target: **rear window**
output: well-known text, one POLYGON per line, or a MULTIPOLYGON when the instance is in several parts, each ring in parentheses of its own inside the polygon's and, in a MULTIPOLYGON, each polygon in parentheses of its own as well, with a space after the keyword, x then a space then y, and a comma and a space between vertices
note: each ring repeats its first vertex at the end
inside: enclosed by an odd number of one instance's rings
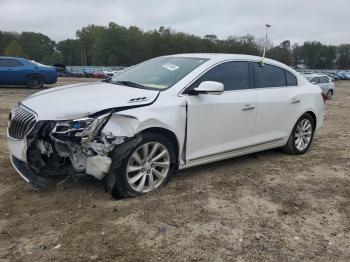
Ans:
POLYGON ((285 70, 278 67, 266 64, 264 66, 260 66, 258 63, 254 63, 254 67, 255 85, 256 88, 275 87, 279 87, 286 86, 286 79, 284 71, 285 70))
POLYGON ((286 78, 287 86, 297 86, 297 78, 291 73, 285 70, 285 74, 286 78))

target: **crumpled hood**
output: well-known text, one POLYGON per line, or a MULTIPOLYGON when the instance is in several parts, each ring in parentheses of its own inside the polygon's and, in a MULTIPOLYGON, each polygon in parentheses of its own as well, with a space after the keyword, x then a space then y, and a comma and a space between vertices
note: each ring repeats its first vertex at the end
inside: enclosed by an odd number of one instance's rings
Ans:
POLYGON ((94 83, 77 84, 53 88, 36 93, 24 99, 21 103, 33 111, 38 114, 38 120, 70 120, 84 117, 106 109, 137 106, 151 104, 157 97, 160 91, 142 89, 113 84, 102 82, 92 82, 94 83))

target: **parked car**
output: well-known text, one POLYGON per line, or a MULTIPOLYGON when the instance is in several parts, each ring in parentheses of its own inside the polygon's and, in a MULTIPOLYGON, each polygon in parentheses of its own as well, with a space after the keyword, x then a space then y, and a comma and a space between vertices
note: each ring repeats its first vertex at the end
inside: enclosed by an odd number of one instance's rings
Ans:
POLYGON ((57 64, 53 64, 53 67, 55 67, 57 74, 60 77, 74 77, 75 75, 71 72, 66 69, 66 65, 62 64, 55 63, 57 64))
POLYGON ((0 85, 25 85, 30 88, 42 88, 46 84, 54 84, 57 80, 57 73, 54 67, 43 65, 34 61, 30 61, 22 58, 12 57, 8 57, 0 56, 0 85))
POLYGON ((335 91, 335 85, 328 77, 324 75, 313 74, 311 75, 307 75, 306 78, 309 82, 316 85, 320 87, 326 96, 327 99, 332 99, 333 96, 335 91))
POLYGON ((115 76, 115 75, 119 74, 125 70, 124 68, 122 69, 113 70, 109 68, 103 68, 102 71, 106 76, 111 77, 115 76))
POLYGON ((36 186, 47 186, 49 182, 46 176, 68 176, 76 177, 93 176, 98 179, 104 179, 106 187, 113 196, 123 197, 140 195, 154 190, 162 186, 169 180, 170 176, 178 170, 273 148, 282 148, 288 153, 294 155, 304 154, 310 147, 314 135, 323 124, 324 108, 324 96, 319 87, 311 84, 291 68, 277 61, 266 59, 262 62, 260 57, 228 54, 182 54, 155 58, 139 64, 104 82, 86 83, 78 85, 58 87, 31 95, 13 108, 9 117, 7 140, 13 166, 26 181, 36 186))
POLYGON ((341 71, 337 72, 337 74, 341 80, 349 80, 350 78, 350 73, 346 71, 341 71))
POLYGON ((101 79, 105 79, 109 77, 108 76, 101 72, 96 72, 96 71, 92 73, 92 77, 101 79))
POLYGON ((325 72, 327 73, 322 73, 326 75, 327 75, 332 78, 332 81, 336 81, 340 80, 339 75, 338 77, 335 73, 325 72))
POLYGON ((112 69, 108 68, 103 68, 102 71, 103 74, 109 77, 112 77, 114 74, 112 69))

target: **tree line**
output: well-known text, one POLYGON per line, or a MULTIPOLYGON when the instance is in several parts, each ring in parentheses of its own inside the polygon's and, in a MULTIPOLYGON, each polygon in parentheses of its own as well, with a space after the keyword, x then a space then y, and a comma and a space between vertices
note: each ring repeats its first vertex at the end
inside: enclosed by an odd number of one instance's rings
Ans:
MULTIPOLYGON (((135 26, 125 27, 112 22, 107 26, 89 25, 76 32, 76 39, 69 39, 57 42, 52 40, 44 34, 32 32, 24 32, 20 33, 0 31, 0 55, 23 57, 46 64, 61 63, 68 65, 96 66, 100 65, 109 66, 129 66, 157 56, 180 53, 204 52, 231 53, 257 55, 261 55, 264 44, 264 39, 260 39, 251 35, 241 36, 231 36, 223 41, 213 34, 202 37, 190 34, 175 31, 170 28, 161 27, 156 30, 146 32, 135 26)), ((266 56, 284 63, 293 67, 303 64, 310 68, 326 69, 331 68, 346 69, 350 68, 350 44, 342 44, 338 46, 326 45, 316 41, 307 41, 300 45, 291 43, 287 40, 274 47, 268 40, 266 56)))

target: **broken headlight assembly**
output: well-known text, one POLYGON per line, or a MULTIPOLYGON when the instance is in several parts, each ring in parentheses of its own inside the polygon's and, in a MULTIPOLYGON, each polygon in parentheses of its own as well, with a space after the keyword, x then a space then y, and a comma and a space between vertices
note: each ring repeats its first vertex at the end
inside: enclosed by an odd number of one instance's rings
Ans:
POLYGON ((88 117, 77 119, 69 121, 58 121, 54 127, 52 131, 52 136, 57 139, 65 141, 68 139, 77 143, 84 142, 90 142, 98 134, 101 129, 109 119, 112 113, 107 113, 94 118, 88 117))

